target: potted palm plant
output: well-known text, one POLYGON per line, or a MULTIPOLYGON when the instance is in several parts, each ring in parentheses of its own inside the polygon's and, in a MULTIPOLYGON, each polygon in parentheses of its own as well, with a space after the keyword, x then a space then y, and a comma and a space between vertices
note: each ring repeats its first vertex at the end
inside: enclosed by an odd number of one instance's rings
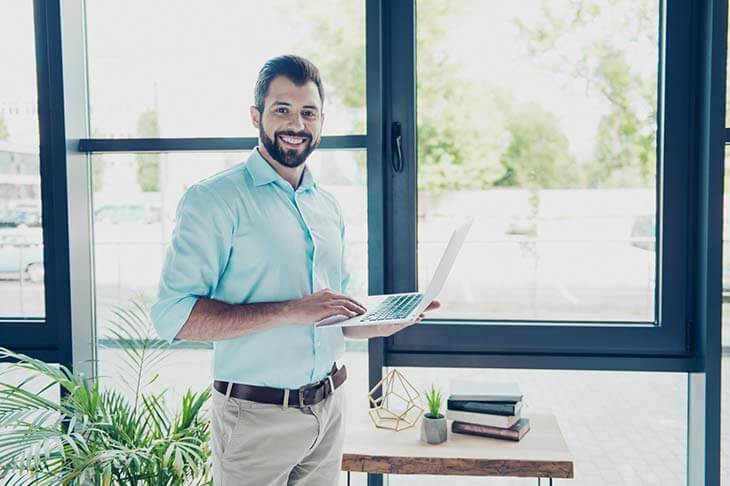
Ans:
POLYGON ((209 452, 209 423, 203 409, 210 395, 209 388, 197 393, 188 391, 183 397, 177 413, 171 413, 166 406, 164 392, 151 393, 145 387, 157 377, 154 371, 171 346, 154 335, 146 307, 134 303, 131 308, 116 310, 112 330, 114 340, 124 352, 122 380, 130 387, 127 393, 103 386, 100 379, 86 377, 63 366, 53 365, 0 347, 0 360, 7 359, 14 361, 7 368, 21 370, 28 378, 17 385, 7 383, 0 377, 0 483, 18 485, 66 485, 71 486, 110 485, 201 485, 210 483, 209 452), (50 401, 41 391, 57 387, 61 392, 60 399, 50 401), (43 390, 30 390, 28 384, 43 383, 43 390))
POLYGON ((425 395, 428 407, 428 412, 423 416, 421 428, 421 440, 430 444, 439 444, 447 440, 447 418, 440 412, 443 400, 443 394, 432 385, 431 390, 425 392, 425 395))

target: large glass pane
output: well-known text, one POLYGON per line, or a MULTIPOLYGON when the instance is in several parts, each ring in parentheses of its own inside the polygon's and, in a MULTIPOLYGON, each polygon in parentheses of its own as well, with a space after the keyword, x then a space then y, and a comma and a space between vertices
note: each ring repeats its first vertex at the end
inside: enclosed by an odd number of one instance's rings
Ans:
POLYGON ((136 0, 120 3, 91 0, 87 3, 87 21, 92 132, 95 137, 142 137, 257 136, 249 121, 249 107, 253 102, 253 89, 258 71, 267 59, 286 53, 305 55, 319 67, 325 87, 325 135, 365 133, 365 95, 364 0, 341 2, 336 5, 324 0, 275 0, 264 2, 246 2, 231 0, 214 3, 188 0, 174 4, 136 0), (145 131, 144 118, 150 110, 157 110, 158 124, 154 132, 145 131))
POLYGON ((21 0, 11 0, 0 3, 0 17, 4 26, 0 29, 0 144, 0 317, 41 317, 45 315, 43 244, 41 224, 41 204, 39 147, 33 13, 33 3, 21 0))
MULTIPOLYGON (((419 391, 429 389, 433 383, 448 396, 452 380, 512 382, 519 386, 526 406, 520 412, 526 417, 548 414, 554 415, 573 458, 575 479, 571 480, 554 480, 556 484, 581 486, 644 485, 678 486, 686 484, 686 375, 675 373, 652 373, 528 370, 399 368, 405 376, 419 391)), ((393 486, 451 486, 536 486, 536 478, 495 478, 389 475, 389 484, 393 486)), ((351 412, 364 414, 367 401, 360 400, 359 407, 351 412)), ((417 442, 417 430, 412 432, 417 442)))
POLYGON ((558 320, 653 321, 655 313, 655 199, 659 4, 656 0, 602 2, 597 0, 530 0, 511 2, 417 0, 417 50, 419 286, 424 289, 456 221, 471 215, 476 221, 441 298, 445 306, 433 317, 558 320))

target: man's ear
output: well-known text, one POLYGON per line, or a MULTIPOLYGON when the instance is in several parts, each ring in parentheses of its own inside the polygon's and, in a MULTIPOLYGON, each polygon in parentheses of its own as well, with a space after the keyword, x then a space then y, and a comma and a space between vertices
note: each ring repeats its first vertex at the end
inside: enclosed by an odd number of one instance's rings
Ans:
POLYGON ((254 127, 258 129, 260 125, 260 120, 261 114, 257 108, 253 105, 251 105, 250 108, 250 114, 252 123, 254 127))

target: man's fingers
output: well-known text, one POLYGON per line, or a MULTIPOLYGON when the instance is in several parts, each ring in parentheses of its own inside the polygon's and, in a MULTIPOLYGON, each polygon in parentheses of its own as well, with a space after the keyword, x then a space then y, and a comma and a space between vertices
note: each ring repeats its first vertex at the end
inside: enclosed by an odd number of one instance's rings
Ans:
POLYGON ((435 300, 433 300, 427 307, 425 310, 426 312, 428 311, 435 310, 441 307, 441 305, 439 301, 435 300))
POLYGON ((339 299, 331 302, 332 304, 338 306, 345 307, 351 311, 355 314, 360 314, 364 313, 363 309, 354 303, 349 300, 345 299, 339 299))
POLYGON ((358 314, 356 312, 351 310, 347 307, 343 305, 337 305, 332 307, 332 311, 330 315, 343 315, 349 317, 353 317, 358 314))
POLYGON ((355 305, 358 310, 362 313, 363 313, 367 312, 367 308, 365 306, 353 299, 349 298, 348 300, 355 305))
POLYGON ((354 305, 359 311, 359 312, 363 313, 367 312, 367 308, 363 305, 354 299, 352 298, 347 296, 343 296, 343 298, 354 305))
POLYGON ((389 325, 384 325, 380 326, 382 335, 387 336, 389 336, 398 332, 406 327, 410 324, 403 325, 399 324, 391 324, 389 325))
POLYGON ((378 330, 381 335, 385 337, 390 336, 410 326, 420 322, 421 318, 419 316, 414 322, 405 324, 386 324, 378 326, 378 330))
POLYGON ((331 296, 334 300, 339 302, 343 300, 347 301, 352 304, 356 308, 358 313, 364 313, 368 310, 366 307, 354 299, 346 295, 336 293, 332 292, 331 296))

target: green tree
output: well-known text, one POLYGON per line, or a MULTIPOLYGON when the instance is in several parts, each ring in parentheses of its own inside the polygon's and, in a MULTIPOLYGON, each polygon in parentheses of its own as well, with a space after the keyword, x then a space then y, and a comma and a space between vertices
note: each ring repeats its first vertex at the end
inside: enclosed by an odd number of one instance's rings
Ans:
MULTIPOLYGON (((143 192, 155 192, 159 191, 159 173, 160 155, 157 153, 142 153, 136 155, 137 167, 137 180, 143 192)), ((155 138, 160 136, 159 124, 156 110, 152 109, 148 109, 140 114, 137 124, 137 136, 144 138, 155 138)))
MULTIPOLYGON (((445 38, 475 4, 475 0, 418 0, 417 63, 417 96, 419 189, 431 192, 464 189, 486 189, 498 182, 502 185, 522 184, 530 179, 528 170, 546 168, 546 176, 540 176, 535 180, 547 180, 546 187, 557 187, 569 180, 559 170, 572 163, 564 137, 555 119, 541 112, 528 117, 528 121, 519 121, 510 115, 524 110, 515 106, 513 98, 498 87, 456 76, 462 66, 445 51, 445 38), (518 152, 539 156, 535 161, 518 161, 514 158, 518 152), (537 130, 539 135, 523 134, 519 130, 537 130)), ((353 29, 354 24, 364 28, 364 22, 355 24, 352 20, 363 14, 358 2, 344 2, 335 9, 313 7, 307 2, 300 0, 295 12, 304 12, 312 26, 312 36, 300 44, 300 51, 318 65, 328 86, 327 98, 349 108, 364 110, 365 88, 364 41, 363 28, 353 29), (321 46, 337 46, 324 50, 321 46)), ((363 131, 362 121, 354 126, 355 131, 363 131)))
POLYGON ((567 138, 558 125, 555 116, 535 104, 530 103, 519 106, 509 115, 508 126, 511 137, 510 142, 500 159, 505 174, 493 184, 497 186, 517 186, 531 189, 565 187, 575 185, 577 181, 577 173, 574 158, 570 152, 567 138))
POLYGON ((460 71, 461 65, 446 53, 444 42, 451 28, 455 28, 466 13, 477 3, 472 0, 458 1, 419 0, 418 4, 417 41, 417 94, 419 189, 431 192, 464 189, 483 189, 491 186, 501 175, 500 157, 509 142, 509 133, 505 113, 512 101, 510 97, 494 86, 469 80, 454 74, 460 71))
POLYGON ((554 2, 544 0, 535 24, 528 25, 518 20, 517 24, 527 41, 531 55, 544 63, 545 68, 570 79, 584 82, 586 89, 599 93, 607 102, 610 110, 600 119, 595 150, 595 162, 586 169, 589 186, 649 186, 654 184, 656 172, 657 80, 656 69, 649 74, 636 73, 626 57, 632 50, 655 49, 658 44, 656 0, 618 0, 608 3, 597 0, 570 0, 568 12, 560 11, 554 2), (565 49, 561 46, 579 44, 581 49, 565 49))
POLYGON ((6 125, 3 114, 0 113, 0 140, 8 140, 9 138, 9 132, 6 125))
MULTIPOLYGON (((102 189, 104 182, 104 172, 106 168, 105 154, 94 154, 91 159, 92 185, 93 192, 98 192, 102 189)), ((97 129, 95 129, 92 134, 92 138, 111 138, 111 136, 102 132, 97 129)))

